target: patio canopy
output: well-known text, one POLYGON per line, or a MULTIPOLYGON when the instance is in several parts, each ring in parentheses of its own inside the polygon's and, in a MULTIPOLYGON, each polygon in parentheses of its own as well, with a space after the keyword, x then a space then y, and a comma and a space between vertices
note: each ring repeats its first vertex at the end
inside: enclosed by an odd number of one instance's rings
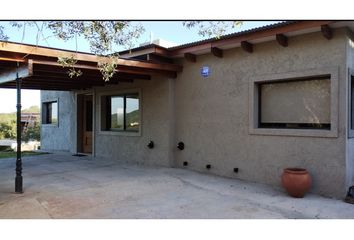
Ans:
POLYGON ((79 52, 69 51, 59 49, 42 47, 31 45, 8 42, 0 42, 0 88, 16 88, 16 79, 17 73, 22 80, 21 89, 52 90, 60 90, 65 91, 87 89, 96 86, 103 86, 109 84, 117 84, 120 82, 131 82, 137 79, 146 80, 150 80, 153 75, 161 75, 172 78, 176 77, 178 72, 182 71, 182 66, 166 63, 155 63, 146 61, 132 60, 120 58, 113 78, 109 82, 105 82, 97 66, 97 62, 109 59, 106 57, 100 57, 92 54, 79 52), (68 74, 69 67, 64 68, 57 61, 59 57, 71 57, 72 55, 77 61, 74 68, 83 72, 82 76, 70 78, 68 74))

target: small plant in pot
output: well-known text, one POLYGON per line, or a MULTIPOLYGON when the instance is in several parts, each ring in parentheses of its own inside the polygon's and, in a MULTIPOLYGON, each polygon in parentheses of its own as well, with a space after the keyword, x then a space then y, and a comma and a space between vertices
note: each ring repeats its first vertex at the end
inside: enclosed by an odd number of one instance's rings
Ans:
POLYGON ((296 198, 303 198, 310 188, 312 183, 312 180, 310 175, 306 169, 300 168, 287 168, 282 171, 284 172, 283 173, 281 179, 283 187, 284 187, 289 195, 296 198))

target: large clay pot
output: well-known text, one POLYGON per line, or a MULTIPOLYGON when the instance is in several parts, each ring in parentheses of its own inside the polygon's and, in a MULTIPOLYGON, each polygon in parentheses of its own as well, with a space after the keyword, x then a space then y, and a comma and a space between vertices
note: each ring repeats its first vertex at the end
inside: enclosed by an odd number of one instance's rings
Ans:
POLYGON ((312 183, 312 180, 310 175, 309 174, 306 169, 296 168, 285 168, 283 172, 281 179, 282 179, 282 184, 290 196, 297 198, 302 198, 310 188, 312 183))

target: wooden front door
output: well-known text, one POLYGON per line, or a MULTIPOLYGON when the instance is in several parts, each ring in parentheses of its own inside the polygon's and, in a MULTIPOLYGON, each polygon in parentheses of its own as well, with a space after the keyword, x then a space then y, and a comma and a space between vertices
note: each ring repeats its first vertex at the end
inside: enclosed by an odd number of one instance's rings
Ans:
POLYGON ((92 138, 93 118, 93 104, 92 95, 85 95, 83 101, 83 140, 82 144, 84 153, 92 153, 92 138))

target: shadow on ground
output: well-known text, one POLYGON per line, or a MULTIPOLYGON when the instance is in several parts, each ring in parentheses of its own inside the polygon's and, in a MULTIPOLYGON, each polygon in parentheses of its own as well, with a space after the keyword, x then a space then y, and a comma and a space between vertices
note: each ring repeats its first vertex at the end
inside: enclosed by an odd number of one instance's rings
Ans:
POLYGON ((0 164, 0 218, 76 218, 116 218, 120 219, 179 218, 187 219, 222 218, 248 219, 263 218, 354 218, 354 206, 341 201, 309 194, 304 199, 294 199, 281 192, 264 185, 202 174, 183 169, 165 168, 127 165, 123 165, 104 159, 85 157, 77 157, 62 153, 27 157, 23 159, 24 173, 24 194, 14 194, 14 159, 1 159, 0 164))

